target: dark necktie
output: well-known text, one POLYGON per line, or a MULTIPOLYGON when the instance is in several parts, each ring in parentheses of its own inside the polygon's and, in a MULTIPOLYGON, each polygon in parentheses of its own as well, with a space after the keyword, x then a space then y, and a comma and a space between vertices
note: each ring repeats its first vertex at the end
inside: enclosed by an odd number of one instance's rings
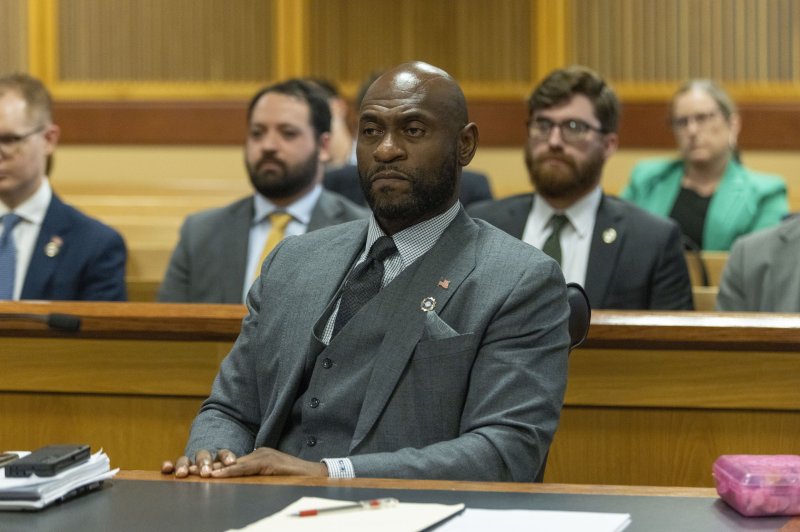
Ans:
POLYGON ((381 287, 384 271, 383 261, 398 250, 390 237, 382 236, 374 242, 365 260, 356 266, 350 273, 345 282, 332 334, 334 336, 340 331, 349 320, 366 302, 377 294, 381 287))
POLYGON ((3 232, 0 238, 0 300, 10 300, 13 298, 16 270, 16 246, 12 232, 15 226, 21 221, 21 217, 16 214, 8 213, 2 218, 3 232))
POLYGON ((542 249, 545 253, 554 259, 561 265, 562 259, 562 251, 560 243, 560 232, 568 222, 568 218, 562 214, 554 214, 551 219, 551 223, 552 231, 550 235, 547 239, 542 249))

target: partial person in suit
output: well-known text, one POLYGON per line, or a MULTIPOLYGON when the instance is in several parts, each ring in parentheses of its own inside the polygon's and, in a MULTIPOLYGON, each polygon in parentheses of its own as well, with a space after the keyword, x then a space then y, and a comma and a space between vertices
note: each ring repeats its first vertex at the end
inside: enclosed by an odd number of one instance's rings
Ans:
POLYGON ((533 91, 529 99, 528 140, 524 156, 535 192, 470 206, 469 213, 488 222, 557 258, 568 282, 576 282, 584 286, 593 309, 693 309, 690 280, 681 245, 680 231, 673 222, 652 215, 627 202, 603 193, 600 184, 604 162, 616 151, 619 102, 613 91, 597 73, 581 65, 552 71, 533 91))
MULTIPOLYGON (((355 150, 351 159, 347 164, 331 165, 327 168, 323 180, 323 186, 328 190, 341 194, 355 203, 364 206, 368 204, 361 186, 355 159, 355 150)), ((489 200, 493 198, 488 178, 484 173, 466 170, 462 170, 459 192, 459 200, 464 206, 480 201, 489 200)), ((380 76, 382 72, 373 72, 362 84, 356 97, 355 106, 359 108, 366 92, 370 85, 380 76)))
POLYGON ((285 240, 270 254, 247 299, 248 313, 234 347, 222 364, 211 393, 194 421, 184 457, 163 463, 163 472, 216 478, 247 475, 290 475, 533 481, 542 464, 558 422, 565 387, 569 338, 565 282, 557 264, 538 250, 466 215, 457 198, 460 169, 472 159, 478 144, 477 126, 469 122, 463 92, 447 73, 426 63, 406 63, 386 72, 370 88, 361 107, 357 152, 361 181, 373 211, 372 217, 285 240))
POLYGON ((251 100, 248 111, 248 133, 245 145, 245 163, 255 193, 230 205, 190 215, 185 221, 158 294, 160 302, 242 303, 261 266, 266 254, 283 236, 298 235, 332 225, 367 217, 370 212, 337 194, 324 190, 320 184, 325 163, 329 156, 331 113, 325 94, 313 82, 293 79, 261 89, 251 100))
POLYGON ((126 299, 125 271, 126 251, 123 239, 116 231, 66 204, 53 192, 48 175, 61 129, 52 121, 52 99, 46 87, 37 79, 25 74, 11 74, 0 77, 0 228, 0 299, 73 300, 121 301, 126 299))
POLYGON ((688 248, 697 250, 728 251, 738 236, 778 224, 788 211, 787 190, 782 177, 753 171, 740 163, 736 140, 742 125, 735 105, 726 92, 709 80, 690 80, 680 87, 672 99, 671 124, 681 155, 679 159, 657 159, 642 161, 634 167, 629 184, 623 192, 622 197, 657 215, 674 219, 680 225, 688 248))
POLYGON ((734 243, 723 271, 716 303, 717 311, 752 311, 794 313, 800 312, 800 269, 797 264, 800 253, 800 216, 794 215, 777 226, 769 228, 741 237, 734 243))

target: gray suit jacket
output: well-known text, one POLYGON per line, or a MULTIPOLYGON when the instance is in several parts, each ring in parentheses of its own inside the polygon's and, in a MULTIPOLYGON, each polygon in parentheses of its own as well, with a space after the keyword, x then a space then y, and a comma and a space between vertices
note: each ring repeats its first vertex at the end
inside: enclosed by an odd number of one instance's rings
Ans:
MULTIPOLYGON (((181 229, 179 241, 171 257, 170 263, 158 293, 158 300, 162 302, 189 302, 241 304, 247 260, 249 232, 254 214, 253 196, 251 196, 224 207, 205 211, 188 216, 181 229)), ((370 211, 356 205, 340 195, 323 190, 317 204, 314 208, 307 230, 309 232, 325 227, 367 217, 370 211)))
MULTIPOLYGON (((603 195, 597 214, 589 255, 585 286, 592 308, 604 309, 675 310, 693 310, 691 283, 683 253, 680 229, 670 220, 652 215, 628 202, 612 196, 603 195), (616 233, 612 242, 604 241, 603 234, 611 228, 616 233)), ((524 194, 492 202, 483 202, 469 207, 468 212, 474 217, 483 219, 521 240, 533 202, 533 194, 524 194)))
POLYGON ((732 248, 721 279, 717 300, 717 309, 724 311, 757 311, 795 313, 800 311, 800 269, 797 264, 800 253, 800 217, 795 216, 772 228, 762 230, 742 237, 735 242, 732 248))
MULTIPOLYGON (((352 459, 356 476, 511 481, 532 481, 542 464, 558 422, 565 387, 569 339, 567 327, 568 310, 564 281, 557 264, 545 255, 481 221, 473 221, 462 211, 430 251, 411 265, 357 312, 339 335, 348 331, 382 331, 377 345, 355 342, 348 348, 368 353, 374 362, 354 432, 342 441, 316 443, 345 453, 352 459), (436 299, 434 312, 422 312, 421 303, 428 296, 436 299)), ((314 335, 325 323, 347 271, 365 244, 368 221, 358 221, 282 241, 268 258, 247 299, 248 312, 236 343, 222 364, 211 393, 193 424, 185 455, 192 457, 197 450, 228 448, 241 455, 261 446, 278 447, 309 360, 316 360, 320 349, 314 335)), ((325 360, 314 371, 346 371, 347 359, 325 360)), ((337 410, 322 397, 319 408, 337 410)))

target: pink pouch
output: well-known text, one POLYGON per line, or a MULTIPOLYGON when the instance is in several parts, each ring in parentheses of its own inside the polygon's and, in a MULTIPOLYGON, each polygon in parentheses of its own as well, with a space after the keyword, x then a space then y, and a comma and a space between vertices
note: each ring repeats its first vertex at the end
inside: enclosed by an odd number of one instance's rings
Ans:
POLYGON ((800 455, 722 455, 713 463, 713 471, 717 492, 723 500, 744 516, 788 515, 800 515, 800 455))

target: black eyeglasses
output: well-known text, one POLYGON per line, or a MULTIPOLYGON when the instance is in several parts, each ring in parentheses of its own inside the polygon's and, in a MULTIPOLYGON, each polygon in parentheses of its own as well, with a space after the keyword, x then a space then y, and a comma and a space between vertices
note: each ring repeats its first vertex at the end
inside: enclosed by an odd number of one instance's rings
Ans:
POLYGON ((673 118, 671 121, 672 128, 676 130, 681 130, 685 129, 693 122, 699 127, 703 127, 709 124, 713 118, 717 116, 719 112, 715 110, 710 112, 698 113, 687 116, 673 118))
POLYGON ((38 133, 44 130, 46 126, 42 125, 26 133, 17 135, 17 134, 0 135, 0 153, 6 156, 10 156, 14 154, 20 144, 25 140, 33 135, 38 133))
POLYGON ((568 143, 576 143, 586 140, 590 132, 605 133, 602 128, 595 127, 581 120, 575 119, 571 119, 558 122, 554 122, 545 118, 538 118, 529 122, 528 128, 530 137, 537 141, 543 141, 549 139, 553 129, 557 127, 563 140, 568 143))

